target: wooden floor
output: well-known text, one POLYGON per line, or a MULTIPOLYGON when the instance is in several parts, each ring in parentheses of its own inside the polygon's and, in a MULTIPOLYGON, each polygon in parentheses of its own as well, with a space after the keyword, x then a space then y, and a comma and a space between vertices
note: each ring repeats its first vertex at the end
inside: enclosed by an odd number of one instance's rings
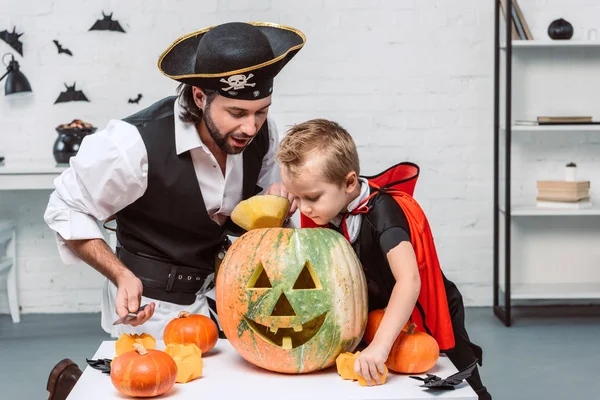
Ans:
MULTIPOLYGON (((495 400, 543 399, 548 400, 590 400, 600 398, 600 307, 570 308, 534 308, 515 311, 515 325, 507 329, 493 316, 491 308, 468 308, 466 325, 472 340, 484 348, 484 364, 481 372, 484 382, 495 400)), ((47 398, 45 387, 50 369, 63 358, 72 358, 83 370, 86 366, 85 357, 92 357, 101 341, 111 339, 100 327, 100 314, 61 314, 57 315, 23 315, 21 324, 13 324, 8 315, 0 315, 0 400, 38 400, 47 398)))

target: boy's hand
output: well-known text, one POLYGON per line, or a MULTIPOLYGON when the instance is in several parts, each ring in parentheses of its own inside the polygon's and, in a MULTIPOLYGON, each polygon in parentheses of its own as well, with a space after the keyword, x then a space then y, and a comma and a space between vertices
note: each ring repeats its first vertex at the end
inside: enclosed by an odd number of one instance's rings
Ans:
POLYGON ((360 352, 357 357, 355 362, 354 369, 356 373, 364 378, 370 386, 374 384, 382 384, 380 376, 385 374, 385 362, 387 359, 389 352, 384 346, 378 345, 375 343, 371 343, 367 348, 360 352))
POLYGON ((289 193, 285 187, 280 183, 276 182, 271 184, 264 194, 269 194, 288 198, 290 205, 290 209, 288 213, 288 217, 292 215, 296 212, 297 208, 297 198, 293 194, 289 193))

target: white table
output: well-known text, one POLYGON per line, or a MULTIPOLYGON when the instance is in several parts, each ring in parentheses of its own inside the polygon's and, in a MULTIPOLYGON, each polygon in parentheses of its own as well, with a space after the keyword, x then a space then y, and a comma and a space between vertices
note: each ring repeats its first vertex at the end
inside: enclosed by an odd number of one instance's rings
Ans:
POLYGON ((13 162, 9 160, 5 160, 3 164, 0 164, 0 190, 35 190, 54 189, 53 181, 57 177, 66 169, 66 166, 58 166, 54 163, 27 162, 23 161, 13 162))
MULTIPOLYGON (((300 375, 289 375, 275 373, 261 369, 245 361, 233 348, 227 340, 219 339, 216 347, 203 357, 203 376, 186 384, 177 384, 161 398, 186 399, 226 399, 263 400, 273 398, 279 398, 287 400, 356 399, 387 399, 410 400, 435 399, 476 400, 477 396, 468 384, 464 381, 454 390, 433 392, 419 386, 422 382, 410 378, 406 375, 390 373, 385 384, 371 387, 362 387, 356 382, 341 379, 334 366, 324 371, 300 375)), ((127 397, 119 394, 112 384, 109 375, 87 366, 69 396, 68 400, 122 399, 127 397)), ((456 372, 456 367, 445 357, 440 357, 438 363, 430 372, 443 378, 456 372)), ((104 341, 91 359, 114 358, 115 341, 104 341)), ((164 349, 163 341, 157 341, 157 349, 164 349)))

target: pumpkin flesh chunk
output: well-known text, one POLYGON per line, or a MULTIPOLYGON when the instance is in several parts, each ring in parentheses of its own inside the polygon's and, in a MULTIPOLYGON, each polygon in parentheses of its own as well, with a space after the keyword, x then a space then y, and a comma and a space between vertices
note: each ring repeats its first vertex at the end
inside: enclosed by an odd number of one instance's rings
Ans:
POLYGON ((290 206, 289 200, 285 197, 273 195, 255 195, 237 204, 232 211, 231 218, 237 225, 248 231, 255 229, 281 227, 287 216, 290 206))
MULTIPOLYGON (((339 355, 336 360, 336 365, 337 371, 341 378, 345 380, 349 380, 358 381, 360 386, 369 386, 365 378, 355 372, 354 367, 356 361, 356 357, 360 354, 360 351, 355 352, 357 353, 346 352, 339 355)), ((386 365, 384 365, 384 374, 377 372, 379 376, 381 383, 379 384, 385 384, 389 371, 386 365)), ((377 385, 376 381, 372 382, 377 385)))

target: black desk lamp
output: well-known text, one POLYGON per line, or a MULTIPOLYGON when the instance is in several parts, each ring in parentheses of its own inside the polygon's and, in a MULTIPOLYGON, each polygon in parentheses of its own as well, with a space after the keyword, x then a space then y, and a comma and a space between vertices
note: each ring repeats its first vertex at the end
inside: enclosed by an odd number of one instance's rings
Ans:
POLYGON ((5 95, 10 95, 27 92, 32 92, 29 82, 23 73, 20 71, 18 62, 15 60, 13 54, 8 53, 3 56, 2 60, 7 67, 7 71, 0 79, 1 82, 6 76, 7 78, 5 85, 5 95), (10 55, 12 59, 7 65, 4 61, 6 55, 10 55))

